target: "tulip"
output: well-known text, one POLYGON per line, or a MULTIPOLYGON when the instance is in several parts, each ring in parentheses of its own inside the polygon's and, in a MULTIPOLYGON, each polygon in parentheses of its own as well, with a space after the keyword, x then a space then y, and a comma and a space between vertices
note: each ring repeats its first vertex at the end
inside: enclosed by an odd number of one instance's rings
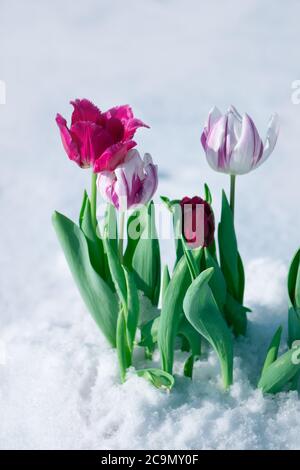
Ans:
POLYGON ((192 248, 197 248, 201 246, 206 247, 210 246, 214 240, 214 234, 215 228, 214 215, 211 207, 209 203, 200 197, 195 196, 194 198, 185 197, 181 200, 180 204, 182 215, 182 234, 188 245, 192 248))
POLYGON ((231 175, 231 203, 232 211, 234 207, 235 176, 248 173, 256 168, 266 161, 274 149, 277 139, 279 131, 279 119, 277 114, 272 115, 269 122, 264 143, 262 141, 252 118, 245 113, 242 117, 232 105, 224 116, 220 111, 215 107, 210 111, 207 122, 201 137, 201 142, 205 152, 208 163, 214 170, 231 175))
POLYGON ((118 249, 121 263, 123 259, 123 239, 125 212, 128 209, 132 209, 140 205, 144 205, 151 200, 157 188, 158 181, 157 172, 157 166, 153 164, 150 154, 145 154, 143 161, 137 150, 130 150, 127 154, 123 163, 118 166, 114 171, 110 172, 106 171, 99 174, 97 182, 98 188, 104 200, 114 205, 120 212, 119 225, 119 245, 118 249))
POLYGON ((145 154, 144 159, 141 158, 137 150, 130 150, 127 154, 123 163, 118 166, 114 171, 104 171, 99 174, 97 182, 98 188, 104 200, 114 205, 118 210, 123 211, 137 207, 139 205, 143 205, 151 200, 157 188, 158 179, 157 176, 157 166, 153 164, 150 154, 145 154))
POLYGON ((92 103, 85 99, 77 100, 71 102, 74 108, 72 115, 70 128, 68 128, 66 120, 58 113, 56 117, 56 121, 60 130, 62 142, 65 150, 69 158, 74 161, 82 168, 88 168, 92 166, 95 173, 114 170, 116 166, 123 162, 128 150, 137 145, 132 139, 136 130, 140 127, 149 127, 141 121, 135 118, 131 108, 127 105, 112 108, 106 112, 102 112, 92 103))
POLYGON ((112 108, 105 112, 101 112, 93 103, 86 99, 77 99, 71 102, 74 109, 72 115, 70 128, 68 128, 66 120, 58 113, 56 117, 56 121, 60 130, 61 137, 64 148, 69 158, 74 161, 82 168, 86 168, 93 167, 91 193, 91 202, 92 222, 95 229, 97 224, 96 213, 96 173, 103 171, 113 171, 119 164, 123 162, 128 151, 137 144, 132 140, 136 130, 140 127, 149 127, 140 120, 134 117, 132 110, 128 105, 125 105, 112 108))

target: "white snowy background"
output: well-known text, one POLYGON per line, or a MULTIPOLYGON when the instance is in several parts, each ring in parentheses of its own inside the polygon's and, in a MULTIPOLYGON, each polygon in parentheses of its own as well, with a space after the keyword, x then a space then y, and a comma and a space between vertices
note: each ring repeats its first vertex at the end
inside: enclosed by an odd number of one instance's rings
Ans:
MULTIPOLYGON (((6 105, 0 105, 0 238, 0 328, 1 354, 0 377, 0 445, 1 449, 126 448, 236 448, 245 449, 278 448, 300 449, 300 402, 296 392, 265 398, 255 387, 267 345, 277 325, 287 323, 286 275, 289 261, 300 243, 299 201, 300 191, 300 107, 291 102, 292 82, 299 78, 300 4, 295 0, 284 2, 249 0, 185 0, 84 0, 0 0, 0 79, 6 82, 6 105), (176 362, 177 384, 170 395, 159 391, 132 375, 124 386, 119 385, 115 353, 108 348, 85 308, 73 283, 51 225, 51 214, 54 208, 76 219, 84 186, 89 186, 89 175, 67 159, 62 147, 54 119, 57 111, 69 118, 71 110, 69 100, 78 97, 89 97, 104 110, 116 104, 131 103, 136 114, 151 126, 151 130, 140 130, 137 136, 140 150, 150 152, 159 166, 160 180, 158 193, 174 197, 201 194, 204 181, 208 182, 214 194, 214 205, 218 214, 221 188, 229 189, 226 176, 211 172, 199 142, 202 125, 210 108, 215 104, 224 110, 232 103, 242 112, 246 111, 253 117, 263 137, 270 113, 277 111, 281 118, 281 132, 277 147, 267 163, 256 171, 238 179, 236 221, 240 248, 247 270, 246 304, 252 308, 248 334, 236 344, 235 384, 227 394, 221 391, 218 364, 213 353, 196 365, 194 382, 180 376, 184 355, 178 353, 176 362)), ((171 247, 164 251, 164 261, 171 261, 171 247)))

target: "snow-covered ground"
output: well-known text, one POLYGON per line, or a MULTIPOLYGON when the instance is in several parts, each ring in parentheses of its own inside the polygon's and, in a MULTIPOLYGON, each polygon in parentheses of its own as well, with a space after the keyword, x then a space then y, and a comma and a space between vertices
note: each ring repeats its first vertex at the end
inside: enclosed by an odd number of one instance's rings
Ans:
MULTIPOLYGON (((0 0, 0 80, 6 81, 6 105, 0 105, 0 183, 1 243, 0 300, 0 448, 248 448, 300 448, 300 402, 295 393, 264 398, 255 388, 266 347, 278 324, 287 324, 286 276, 288 263, 300 242, 299 204, 300 154, 300 107, 291 102, 292 82, 299 79, 300 4, 295 0, 288 3, 252 0, 237 1, 121 0, 87 0, 80 2, 65 0, 0 0), (248 336, 236 343, 235 384, 226 395, 220 389, 217 361, 213 353, 196 365, 194 382, 180 376, 184 356, 178 353, 176 362, 177 384, 171 394, 160 392, 132 374, 124 386, 119 385, 115 353, 108 348, 84 307, 66 266, 50 222, 52 210, 56 209, 76 218, 83 188, 89 184, 89 175, 70 162, 63 151, 54 120, 57 111, 70 116, 68 101, 75 97, 88 97, 105 109, 115 104, 130 103, 138 116, 151 125, 151 130, 141 130, 137 136, 140 150, 151 152, 160 169, 159 193, 175 197, 200 194, 205 180, 212 188, 217 214, 221 187, 228 187, 226 176, 212 172, 206 163, 199 141, 202 124, 210 107, 215 103, 224 110, 231 103, 252 115, 263 135, 270 114, 276 110, 281 116, 281 134, 276 149, 268 162, 256 171, 237 180, 237 225, 240 247, 247 269, 247 304, 252 308, 248 336)), ((164 261, 171 261, 171 247, 164 250, 164 261)))

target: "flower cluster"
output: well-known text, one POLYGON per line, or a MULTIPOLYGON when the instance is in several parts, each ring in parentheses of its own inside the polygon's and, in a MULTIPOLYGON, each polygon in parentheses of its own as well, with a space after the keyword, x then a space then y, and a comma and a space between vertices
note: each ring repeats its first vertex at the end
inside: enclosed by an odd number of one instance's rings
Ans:
MULTIPOLYGON (((175 349, 179 347, 188 354, 183 371, 185 376, 192 378, 195 361, 201 361, 203 339, 209 344, 218 357, 224 387, 228 388, 233 382, 234 337, 247 334, 247 314, 249 310, 244 304, 245 278, 242 259, 239 252, 234 222, 235 190, 236 176, 250 172, 265 162, 275 148, 279 130, 277 114, 272 116, 263 142, 252 119, 245 113, 242 117, 232 105, 224 115, 216 108, 212 108, 200 139, 208 162, 213 169, 230 175, 230 199, 222 191, 221 214, 216 237, 212 197, 208 186, 204 184, 204 197, 196 196, 173 200, 161 197, 169 211, 174 231, 176 258, 172 273, 167 265, 161 270, 160 244, 157 236, 153 198, 158 184, 158 171, 149 154, 141 158, 133 139, 138 128, 148 126, 135 117, 130 106, 119 106, 102 113, 91 101, 84 99, 71 102, 74 108, 70 127, 60 114, 56 119, 67 156, 82 168, 92 168, 92 185, 90 197, 85 191, 78 224, 61 214, 54 212, 53 223, 75 281, 88 310, 111 346, 116 348, 122 382, 126 379, 127 370, 134 365, 134 349, 137 345, 145 349, 146 357, 150 359, 156 347, 160 352, 161 366, 135 370, 137 375, 146 379, 156 386, 170 389, 174 384, 173 366, 175 349), (103 227, 98 220, 96 213, 97 189, 107 205, 103 227), (140 311, 139 290, 153 304, 156 313, 140 311), (124 216, 127 210, 131 210, 125 230, 124 216), (127 241, 124 251, 123 238, 127 241)), ((258 385, 263 392, 273 393, 295 387, 300 373, 300 249, 293 258, 288 277, 289 311, 289 349, 278 358, 281 336, 281 327, 277 330, 270 344, 258 385)))
POLYGON ((134 117, 131 107, 127 105, 114 107, 105 112, 101 112, 92 102, 86 99, 77 99, 71 102, 74 108, 71 119, 71 125, 68 129, 66 120, 58 113, 56 119, 60 132, 63 145, 69 158, 74 161, 82 168, 92 167, 94 173, 99 173, 98 182, 98 187, 105 200, 113 204, 117 209, 125 210, 141 204, 145 204, 151 199, 157 188, 157 166, 153 164, 151 156, 146 154, 143 161, 137 150, 130 150, 137 145, 133 138, 137 129, 141 127, 150 128, 140 120, 134 117))

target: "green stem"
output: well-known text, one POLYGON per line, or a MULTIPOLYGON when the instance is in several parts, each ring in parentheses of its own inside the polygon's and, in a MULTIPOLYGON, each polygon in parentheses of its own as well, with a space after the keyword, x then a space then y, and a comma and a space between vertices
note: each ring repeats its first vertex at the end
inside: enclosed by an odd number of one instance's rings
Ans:
POLYGON ((91 200, 90 198, 91 204, 91 211, 92 223, 95 230, 96 230, 97 226, 97 218, 96 214, 97 200, 97 187, 96 183, 97 179, 97 174, 93 172, 92 171, 91 188, 91 200))
POLYGON ((235 191, 236 179, 236 175, 230 175, 230 205, 232 212, 233 217, 234 219, 235 201, 235 191))
POLYGON ((123 247, 124 231, 125 215, 125 211, 120 211, 119 218, 119 241, 118 245, 119 257, 121 264, 123 261, 123 247))

